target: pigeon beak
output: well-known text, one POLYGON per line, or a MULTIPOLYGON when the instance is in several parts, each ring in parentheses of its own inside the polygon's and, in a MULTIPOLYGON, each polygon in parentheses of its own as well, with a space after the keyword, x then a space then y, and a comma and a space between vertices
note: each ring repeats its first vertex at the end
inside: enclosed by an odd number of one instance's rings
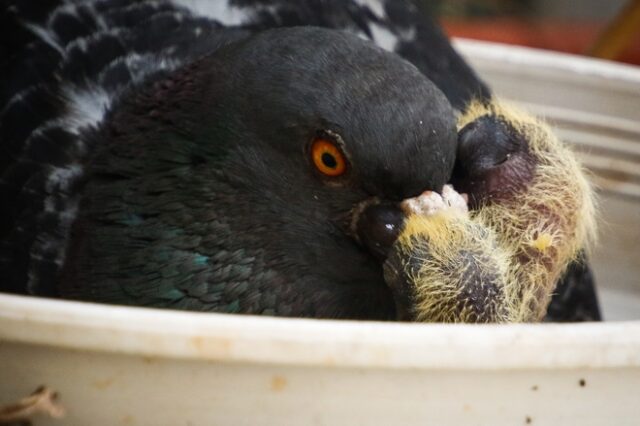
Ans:
POLYGON ((450 208, 464 213, 468 212, 468 194, 458 194, 451 185, 445 185, 440 192, 426 191, 415 197, 409 198, 397 203, 382 201, 374 197, 358 204, 352 213, 351 232, 359 243, 370 251, 376 259, 383 262, 387 259, 389 252, 402 230, 407 217, 414 214, 430 216, 445 209, 450 208))
POLYGON ((352 232, 358 241, 372 253, 375 258, 382 262, 385 261, 404 224, 405 214, 401 209, 399 204, 381 202, 377 199, 371 199, 359 204, 354 212, 352 224, 352 232))

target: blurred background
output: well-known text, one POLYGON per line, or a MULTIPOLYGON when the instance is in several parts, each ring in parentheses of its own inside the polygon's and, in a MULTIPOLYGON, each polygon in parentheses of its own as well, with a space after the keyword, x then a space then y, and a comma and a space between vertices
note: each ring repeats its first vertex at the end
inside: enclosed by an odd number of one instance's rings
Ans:
POLYGON ((640 1, 635 0, 438 0, 422 0, 423 6, 436 16, 440 16, 446 32, 451 36, 506 43, 577 54, 581 54, 640 65, 640 1))

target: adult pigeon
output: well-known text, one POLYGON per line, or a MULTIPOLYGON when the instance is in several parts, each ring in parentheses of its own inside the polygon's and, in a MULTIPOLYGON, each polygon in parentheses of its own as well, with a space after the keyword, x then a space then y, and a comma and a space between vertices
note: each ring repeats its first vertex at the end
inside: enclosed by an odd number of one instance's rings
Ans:
MULTIPOLYGON (((459 115, 477 100, 490 102, 492 94, 456 54, 438 27, 408 1, 145 1, 29 1, 7 2, 1 13, 3 35, 0 95, 0 276, 5 291, 124 304, 195 310, 329 318, 408 319, 406 301, 396 287, 408 277, 384 278, 383 267, 391 249, 395 260, 401 254, 394 244, 407 215, 398 204, 427 191, 439 192, 454 175, 472 196, 477 191, 465 176, 482 166, 471 152, 481 151, 480 157, 497 157, 504 149, 494 135, 501 122, 489 124, 489 140, 472 131, 467 143, 457 142, 471 132, 459 129, 459 115)), ((584 263, 574 263, 562 288, 570 288, 548 308, 555 319, 598 319, 599 315, 588 270, 584 263)))

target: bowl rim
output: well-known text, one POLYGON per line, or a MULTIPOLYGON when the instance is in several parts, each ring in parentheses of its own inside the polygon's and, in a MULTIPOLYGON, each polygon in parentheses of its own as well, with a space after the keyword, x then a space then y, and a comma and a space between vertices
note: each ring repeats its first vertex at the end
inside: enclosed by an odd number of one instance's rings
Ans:
POLYGON ((575 83, 578 78, 583 85, 592 85, 602 89, 603 83, 608 91, 619 91, 640 95, 640 66, 578 55, 523 46, 517 46, 485 41, 453 37, 452 42, 455 49, 466 59, 472 61, 482 61, 485 67, 490 67, 504 71, 508 66, 517 68, 519 74, 539 77, 544 73, 552 73, 554 79, 575 83))
POLYGON ((327 367, 347 367, 401 369, 496 370, 606 368, 640 367, 640 321, 601 323, 483 325, 461 324, 429 324, 282 318, 229 314, 177 311, 148 308, 120 306, 0 294, 0 347, 9 344, 27 344, 62 349, 140 356, 146 359, 184 359, 206 361, 327 367))

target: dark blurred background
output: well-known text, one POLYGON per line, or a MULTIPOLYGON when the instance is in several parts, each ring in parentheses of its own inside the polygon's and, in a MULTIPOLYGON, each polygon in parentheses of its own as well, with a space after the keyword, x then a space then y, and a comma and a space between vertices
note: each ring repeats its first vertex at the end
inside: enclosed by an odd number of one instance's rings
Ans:
POLYGON ((421 0, 423 6, 441 18, 442 23, 449 36, 462 37, 520 45, 577 54, 582 54, 634 64, 640 64, 640 1, 636 0, 421 0))

